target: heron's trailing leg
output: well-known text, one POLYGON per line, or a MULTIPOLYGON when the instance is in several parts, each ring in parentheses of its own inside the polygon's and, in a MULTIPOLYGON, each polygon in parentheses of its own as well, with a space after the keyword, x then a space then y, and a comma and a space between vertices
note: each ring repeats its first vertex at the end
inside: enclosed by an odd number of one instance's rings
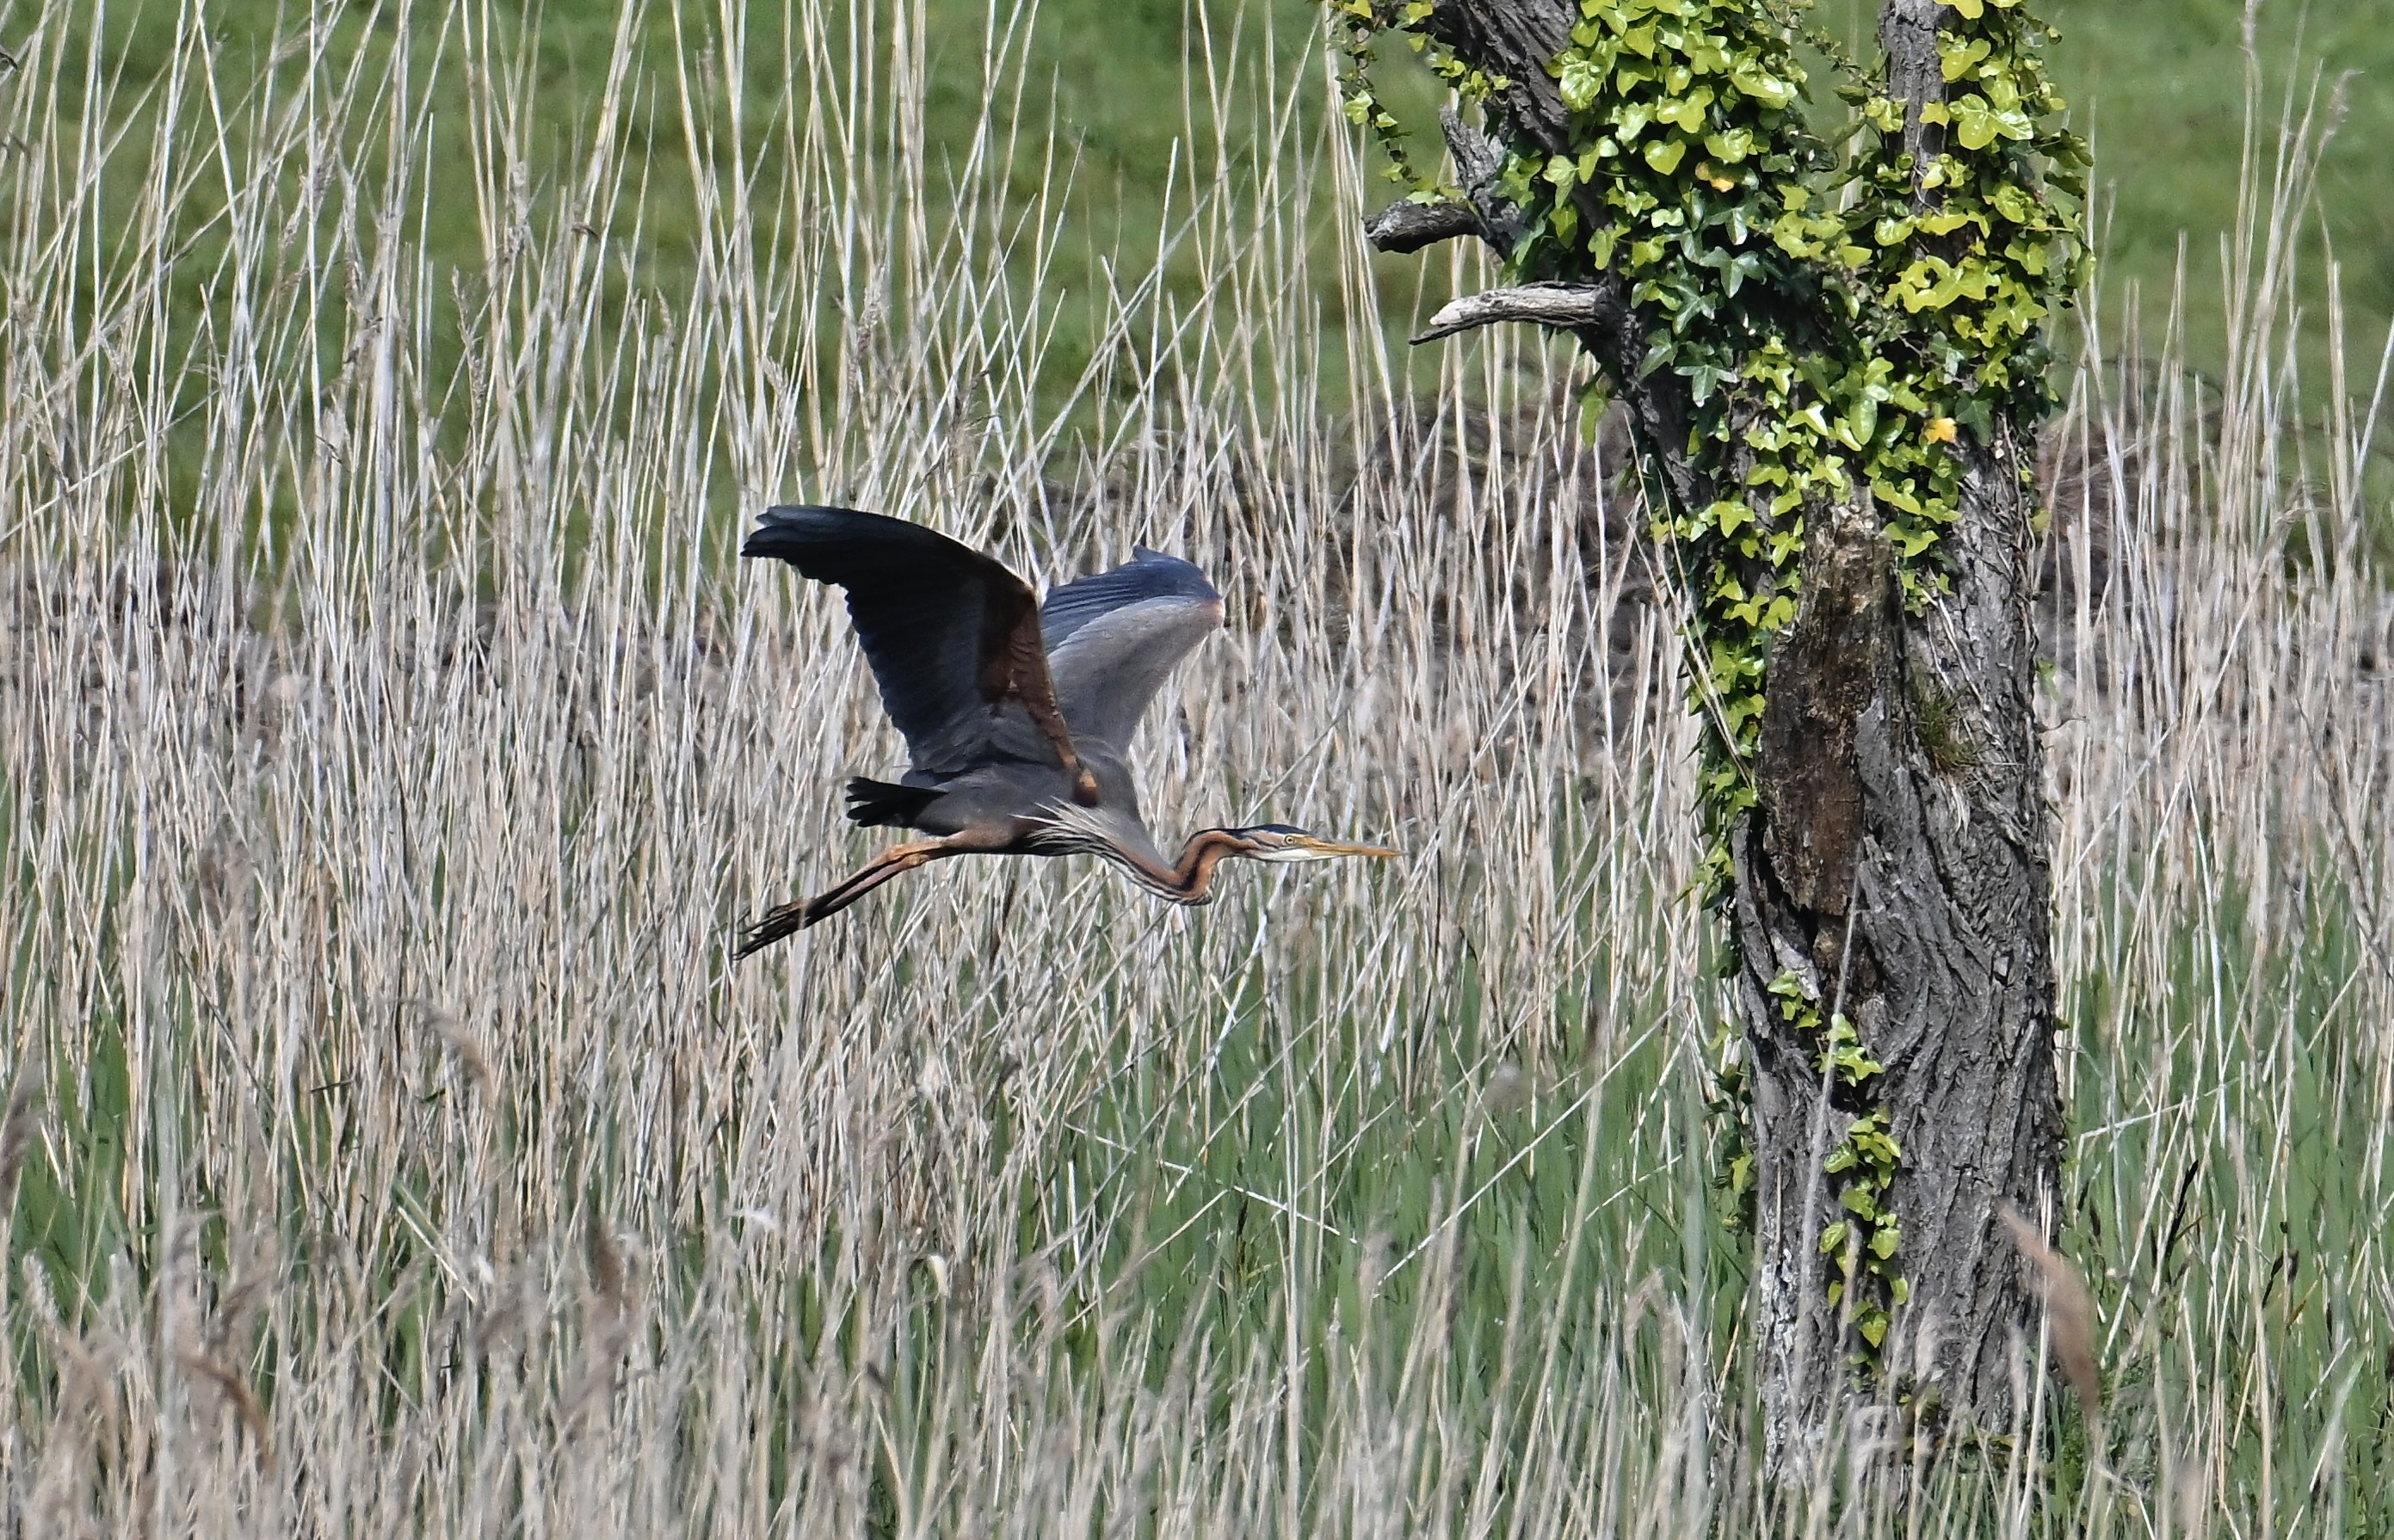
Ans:
POLYGON ((940 858, 991 851, 993 848, 985 838, 967 834, 903 843, 890 848, 836 886, 813 899, 787 903, 770 911, 745 936, 734 955, 741 958, 837 913, 892 878, 940 858))

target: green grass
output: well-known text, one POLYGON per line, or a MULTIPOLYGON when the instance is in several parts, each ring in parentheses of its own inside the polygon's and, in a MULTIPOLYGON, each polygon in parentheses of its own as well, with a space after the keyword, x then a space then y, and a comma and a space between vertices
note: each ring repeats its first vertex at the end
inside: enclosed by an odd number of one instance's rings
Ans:
MULTIPOLYGON (((1182 217, 1168 190, 1197 173, 1190 155, 1219 154, 1243 185, 1282 149, 1265 140, 1270 90, 1218 119, 1206 100, 1209 76, 1248 85, 1269 72, 1275 90, 1318 90, 1318 7, 1301 1, 1190 8, 1181 0, 1043 0, 989 20, 975 0, 923 0, 920 147, 935 183, 957 173, 992 111, 1032 126, 994 177, 977 175, 1015 214, 1040 205, 1058 222, 1058 240, 1041 288, 1058 321, 1045 384, 1052 395, 1070 388, 1103 339, 1108 293, 1125 273, 1149 271, 1182 217), (993 101, 981 49, 992 33, 1006 46, 1001 99, 993 101)), ((2053 69, 2096 148, 2103 285, 2123 320, 2133 295, 2141 330, 2124 341, 2155 352, 2184 269, 2183 356, 2215 375, 2229 362, 2219 233, 2235 227, 2245 125, 2243 7, 2231 0, 2121 5, 2055 0, 2053 69)), ((2299 224, 2303 349, 2315 391, 2324 388, 2331 254, 2350 335, 2381 337, 2394 319, 2394 216, 2376 194, 2378 149, 2394 132, 2394 95, 2371 85, 2394 71, 2394 41, 2371 0, 2329 0, 2257 12, 2254 57, 2265 83, 2264 159, 2283 111, 2339 120, 2299 224)), ((698 211, 679 128, 678 90, 655 65, 677 48, 672 7, 646 5, 636 31, 647 59, 625 128, 623 173, 642 191, 642 239, 629 272, 635 282, 677 286, 691 278, 698 211)), ((496 42, 515 51, 548 100, 586 100, 602 86, 620 13, 601 0, 550 0, 529 23, 520 13, 492 19, 496 42)), ((743 79, 751 146, 763 142, 771 115, 793 109, 779 8, 762 6, 746 18, 743 79)), ((112 60, 127 90, 160 78, 173 48, 168 0, 140 0, 105 12, 112 60)), ((528 125, 522 147, 539 204, 563 207, 587 132, 561 115, 528 125)), ((456 190, 436 185, 427 204, 424 240, 434 258, 470 270, 482 260, 477 212, 456 190)), ((210 0, 204 26, 237 75, 273 33, 279 0, 210 0)), ((443 34, 443 7, 388 1, 335 12, 335 39, 409 32, 423 51, 443 34)), ((1328 256, 1354 240, 1313 205, 1297 212, 1317 258, 1310 296, 1333 329, 1355 322, 1328 256)), ((1397 57, 1380 73, 1418 137, 1436 142, 1428 78, 1397 57)), ((1416 308, 1446 298, 1453 282, 1432 271, 1423 299, 1361 320, 1397 337, 1416 308)), ((1822 17, 1850 39, 1867 38, 1872 10, 1860 0, 1824 0, 1822 17)), ((1185 303, 1204 282, 1200 264, 1180 251, 1162 268, 1162 284, 1185 303)), ((462 124, 467 78, 450 70, 433 83, 437 118, 462 124)), ((1425 273, 1415 259, 1372 258, 1382 285, 1401 296, 1425 273)), ((875 42, 918 23, 911 6, 880 20, 875 42)), ((1436 367, 1413 360, 1407 380, 1425 388, 1436 367)), ((1335 383, 1347 361, 1335 348, 1322 360, 1335 383)), ((719 99, 720 76, 701 74, 696 88, 719 99)), ((826 210, 781 211, 784 217, 822 220, 826 210)))
MULTIPOLYGON (((1181 0, 1028 0, 990 9, 973 0, 925 0, 921 5, 837 11, 820 19, 824 48, 837 63, 821 81, 835 95, 870 77, 848 67, 904 46, 920 58, 919 99, 903 123, 884 116, 865 129, 882 151, 920 159, 929 186, 947 192, 962 178, 1015 223, 1034 207, 1050 225, 1046 263, 1035 276, 1025 248, 1013 275, 1037 283, 1055 327, 1042 381, 1051 400, 1068 392, 1101 345, 1125 275, 1154 273, 1164 292, 1190 304, 1205 284, 1204 263, 1186 247, 1191 183, 1251 198, 1258 172, 1289 151, 1282 95, 1318 91, 1318 14, 1305 4, 1186 9, 1181 0), (975 137, 993 122, 1020 125, 989 167, 971 168, 975 137)), ((631 33, 641 60, 626 84, 615 170, 638 194, 640 232, 609 294, 615 304, 642 285, 679 290, 696 279, 701 236, 695 165, 722 156, 722 142, 693 155, 681 138, 682 92, 691 90, 703 111, 720 111, 735 92, 743 99, 743 150, 755 154, 809 110, 809 73, 779 7, 747 7, 736 82, 696 35, 700 7, 677 25, 672 5, 637 6, 631 33), (688 79, 667 66, 683 48, 698 52, 688 79)), ((99 30, 69 22, 77 41, 100 40, 117 101, 131 101, 166 77, 181 29, 207 38, 229 79, 244 80, 264 66, 285 0, 213 0, 193 15, 168 0, 122 0, 98 14, 99 30)), ((623 7, 598 0, 556 0, 489 18, 481 44, 549 102, 588 103, 604 88, 623 7)), ((465 46, 459 16, 428 0, 382 0, 327 12, 323 42, 381 66, 402 33, 421 64, 465 46)), ((593 126, 581 113, 545 113, 521 125, 510 147, 523 161, 533 209, 549 218, 584 217, 575 191, 593 126)), ((487 261, 483 218, 465 184, 441 178, 424 189, 419 238, 432 261, 472 274, 487 261)), ((1282 206, 1271 217, 1296 219, 1318 255, 1308 296, 1336 328, 1352 322, 1330 253, 1353 242, 1318 205, 1282 206)), ((461 154, 473 82, 465 70, 430 71, 424 102, 433 154, 461 154)), ((764 217, 824 229, 841 211, 817 207, 761 210, 764 217)), ((205 196, 179 210, 180 227, 212 253, 205 196)), ((1418 268, 1412 259, 1374 258, 1383 280, 1400 291, 1418 268)), ((1375 311, 1362 323, 1401 336, 1405 318, 1375 311)), ((82 99, 72 72, 59 104, 71 121, 82 99)), ((1332 348, 1321 362, 1335 383, 1348 362, 1332 348)), ((284 54, 278 79, 295 81, 305 58, 284 54)), ((176 304, 196 303, 192 279, 178 275, 176 304)), ((228 139, 243 145, 251 127, 235 118, 228 139)), ((137 134, 151 128, 150 113, 127 112, 137 134)))
MULTIPOLYGON (((2228 348, 2218 237, 2237 226, 2238 165, 2245 125, 2241 7, 2230 0, 2171 0, 2166 4, 2108 4, 2061 0, 2050 11, 2064 35, 2054 62, 2097 153, 2098 183, 2107 192, 2104 282, 2118 293, 2132 284, 2142 294, 2148 331, 2164 320, 2183 250, 2190 359, 2216 369, 2228 348)), ((2266 120, 2255 125, 2267 158, 2283 114, 2341 108, 2341 125, 2322 159, 2316 206, 2306 209, 2302 232, 2309 268, 2300 294, 2310 322, 2307 359, 2315 383, 2323 373, 2328 297, 2323 261, 2331 255, 2340 268, 2342 302, 2358 348, 2382 342, 2394 314, 2394 212, 2381 193, 2385 147, 2394 133, 2394 36, 2382 7, 2369 0, 2324 0, 2306 6, 2264 6, 2257 10, 2253 59, 2265 82, 2266 120)))

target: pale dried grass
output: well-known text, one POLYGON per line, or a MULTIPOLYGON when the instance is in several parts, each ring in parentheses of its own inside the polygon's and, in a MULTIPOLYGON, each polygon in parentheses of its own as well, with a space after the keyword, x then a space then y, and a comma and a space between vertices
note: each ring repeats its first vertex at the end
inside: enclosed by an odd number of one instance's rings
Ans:
MULTIPOLYGON (((1068 414, 1041 387, 1049 218, 1002 125, 937 173, 918 151, 922 13, 878 9, 851 43, 834 7, 793 5, 788 103, 739 98, 741 32, 694 5, 677 57, 620 56, 596 100, 541 98, 484 5, 460 7, 438 52, 358 57, 298 33, 272 81, 228 78, 192 32, 145 113, 106 91, 63 120, 52 87, 79 68, 56 11, 10 34, 0 430, 0 786, 18 879, 0 888, 13 1098, 0 1143, 22 1167, 0 1358, 2 1524, 28 1533, 1674 1533, 1755 1527, 1735 1250, 1706 1200, 1700 1052, 1718 1010, 1691 904, 1687 720, 1622 672, 1672 668, 1659 617, 1612 636, 1628 572, 1563 386, 1570 357, 1513 336, 1452 349, 1426 409, 1367 327, 1334 327, 1288 277, 1322 258, 1297 211, 1360 212, 1363 175, 1312 73, 1192 87, 1176 239, 1197 285, 1123 274, 1114 330, 1068 414), (823 496, 926 520, 1049 579, 1149 542, 1205 563, 1230 599, 1229 632, 1169 687, 1139 754, 1162 827, 1267 815, 1407 848, 1389 868, 1236 874, 1209 911, 1157 907, 1089 862, 962 862, 912 878, 747 967, 727 961, 736 923, 857 860, 835 783, 897 759, 835 599, 728 554, 753 507, 823 496), (704 217, 693 288, 659 296, 629 275, 644 207, 614 146, 638 92, 682 96, 704 217), (481 270, 437 271, 412 221, 463 183, 480 212, 481 270), (566 112, 584 149, 572 178, 536 197, 515 147, 566 112), (416 113, 428 71, 484 79, 467 125, 416 113), (1260 122, 1274 153, 1236 170, 1212 126, 1260 122), (1399 419, 1430 423, 1403 456, 1378 447, 1399 419), (170 211, 220 200, 197 245, 170 211)), ((2105 1449, 2059 1441, 2037 1378, 2010 1463, 1940 1466, 1891 1513, 1825 1489, 1771 1511, 1789 1529, 2184 1533, 2215 1510, 2324 1531, 2367 1494, 2387 1347, 2385 1130, 2394 1114, 2385 689, 2358 413, 2305 440, 2285 336, 2292 256, 2237 269, 2254 346, 2214 385, 2170 361, 2124 377, 2091 327, 2072 420, 2152 425, 2108 507, 2110 582, 2073 589, 2080 659, 2053 696, 2058 896, 2077 1136, 2059 1221, 2089 1274, 2111 1400, 2105 1449), (2289 476, 2298 440, 2333 460, 2289 476)), ((1340 244, 1349 313, 1401 303, 1340 244)), ((1019 16, 1000 7, 988 73, 1003 101, 1019 16)), ((2293 193, 2247 226, 2292 230, 2293 193)))

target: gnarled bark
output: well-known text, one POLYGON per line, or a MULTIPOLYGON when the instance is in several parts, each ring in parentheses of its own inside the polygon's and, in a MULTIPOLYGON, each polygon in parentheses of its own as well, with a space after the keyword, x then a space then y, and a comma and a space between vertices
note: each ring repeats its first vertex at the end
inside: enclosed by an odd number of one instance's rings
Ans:
MULTIPOLYGON (((2032 1317, 2019 1259, 1999 1217, 2006 1199, 2032 1214, 2057 1183, 2060 1117, 2054 1064, 2048 837, 2032 703, 2032 580, 2020 425, 1998 420, 1991 442, 1963 433, 1961 515, 1941 544, 1951 588, 1913 616, 1901 606, 1888 544, 1868 502, 1812 513, 1797 619, 1770 659, 1755 807, 1732 832, 1737 1006, 1751 1050, 1758 1183, 1754 1334, 1775 1468, 1796 1474, 1828 1428, 1867 1431, 1899 1392, 1930 1421, 2002 1425, 2008 1417, 2019 1342, 2032 1317), (1837 1213, 1834 1183, 1822 1167, 1866 1101, 1886 1110, 1901 1155, 1889 1196, 1910 1302, 1893 1312, 1876 1385, 1853 1375, 1851 1324, 1827 1300, 1834 1270, 1818 1242, 1837 1213), (1818 1031, 1784 1019, 1769 988, 1783 972, 1796 975, 1823 1020, 1841 1011, 1882 1069, 1861 1096, 1823 1074, 1818 1031)), ((1687 385, 1668 369, 1638 377, 1651 325, 1607 273, 1564 287, 1462 300, 1428 335, 1513 317, 1567 326, 1613 379, 1664 492, 1684 508, 1710 502, 1713 483, 1689 458, 1687 385)), ((1495 139, 1548 154, 1569 144, 1570 117, 1546 68, 1579 14, 1572 0, 1440 0, 1427 28, 1467 62, 1510 82, 1489 104, 1495 139)), ((1906 102, 1906 148, 1929 156, 1942 137, 1919 109, 1942 95, 1936 0, 1883 0, 1890 92, 1906 102)), ((1508 252, 1511 244, 1485 140, 1450 118, 1447 130, 1469 204, 1439 217, 1508 252)), ((1584 197, 1582 217, 1602 221, 1602 205, 1584 197)))
POLYGON ((2047 830, 2033 710, 2027 499, 1992 456, 1969 477, 1953 541, 1954 588, 1916 618, 1903 615, 1877 526, 1862 509, 1841 509, 1814 532, 1797 623, 1774 653, 1757 777, 1760 802, 1736 833, 1737 1007, 1752 1049, 1756 1174, 1755 1328, 1775 1465, 1801 1468, 1824 1429, 1868 1435, 1885 1424, 1861 1403, 1905 1399, 1932 1424, 2006 1421, 2020 1338, 2031 1319, 2019 1255, 2000 1224, 2006 1201, 2029 1209, 2056 1186, 2060 1121, 2054 1061, 2047 830), (1901 1224, 1900 1257, 1910 1292, 1880 1352, 1888 1382, 1862 1389, 1845 1371, 1852 1333, 1825 1299, 1830 1265, 1818 1242, 1838 1213, 1822 1162, 1868 1104, 1885 1108, 1902 1155, 1887 1204, 1901 1224), (1769 986, 1784 970, 1852 1021, 1883 1073, 1857 1098, 1822 1073, 1817 1045, 1782 1018, 1769 986))

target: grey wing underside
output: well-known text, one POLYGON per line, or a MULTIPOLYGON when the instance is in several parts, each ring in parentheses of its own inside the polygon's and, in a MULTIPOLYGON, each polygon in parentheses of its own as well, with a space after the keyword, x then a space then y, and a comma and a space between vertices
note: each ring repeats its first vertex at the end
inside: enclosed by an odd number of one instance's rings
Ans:
POLYGON ((1186 560, 1138 547, 1132 562, 1051 590, 1041 609, 1042 632, 1059 704, 1075 740, 1123 751, 1173 667, 1224 622, 1223 600, 1200 569, 1186 560))

